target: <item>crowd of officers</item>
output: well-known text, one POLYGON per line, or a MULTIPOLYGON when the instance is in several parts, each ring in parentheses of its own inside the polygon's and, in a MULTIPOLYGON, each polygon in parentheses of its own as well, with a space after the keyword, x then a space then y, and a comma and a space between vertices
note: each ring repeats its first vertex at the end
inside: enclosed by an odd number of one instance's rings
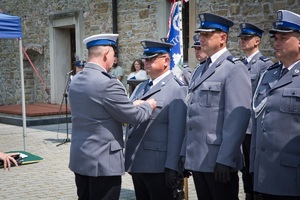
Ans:
POLYGON ((165 42, 146 40, 141 41, 144 51, 142 57, 150 79, 139 84, 129 99, 121 83, 108 73, 113 65, 118 34, 102 34, 90 36, 84 40, 88 50, 88 61, 83 70, 74 77, 69 88, 69 94, 72 117, 72 136, 69 168, 74 172, 78 198, 82 200, 106 199, 111 200, 119 199, 122 181, 121 177, 126 171, 131 175, 137 200, 160 200, 183 199, 183 178, 192 175, 198 199, 211 200, 238 200, 239 184, 238 172, 241 171, 247 200, 295 200, 300 198, 300 46, 300 15, 286 10, 279 10, 273 27, 270 31, 274 55, 278 62, 274 63, 260 53, 259 48, 264 31, 254 24, 246 23, 240 24, 240 48, 246 56, 242 59, 234 57, 227 48, 229 30, 234 24, 231 20, 211 13, 199 13, 200 26, 196 31, 194 48, 196 57, 200 63, 192 72, 186 65, 183 69, 184 83, 173 76, 170 70, 170 50, 173 45, 165 42), (127 123, 125 145, 123 137, 123 123, 127 123))

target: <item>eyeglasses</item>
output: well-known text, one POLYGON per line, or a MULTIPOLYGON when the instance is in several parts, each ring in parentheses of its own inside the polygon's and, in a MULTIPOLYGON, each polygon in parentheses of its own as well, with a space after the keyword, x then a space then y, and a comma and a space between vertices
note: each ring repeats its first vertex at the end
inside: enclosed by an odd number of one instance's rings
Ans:
POLYGON ((144 61, 147 62, 153 62, 157 59, 161 58, 165 58, 167 56, 155 56, 151 58, 144 58, 144 61))

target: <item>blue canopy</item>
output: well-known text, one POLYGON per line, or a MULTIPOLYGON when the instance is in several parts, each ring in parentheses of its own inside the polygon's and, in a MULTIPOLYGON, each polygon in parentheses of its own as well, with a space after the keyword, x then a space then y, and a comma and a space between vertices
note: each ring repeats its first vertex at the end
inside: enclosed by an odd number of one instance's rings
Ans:
POLYGON ((23 138, 24 152, 26 147, 25 143, 26 131, 26 118, 25 97, 25 90, 24 81, 23 64, 22 43, 22 35, 21 18, 17 16, 8 15, 0 12, 0 38, 9 39, 18 39, 19 46, 20 62, 21 80, 22 100, 22 108, 23 128, 23 138))
POLYGON ((21 18, 17 16, 7 15, 9 14, 0 13, 0 38, 22 38, 22 31, 21 22, 21 18))

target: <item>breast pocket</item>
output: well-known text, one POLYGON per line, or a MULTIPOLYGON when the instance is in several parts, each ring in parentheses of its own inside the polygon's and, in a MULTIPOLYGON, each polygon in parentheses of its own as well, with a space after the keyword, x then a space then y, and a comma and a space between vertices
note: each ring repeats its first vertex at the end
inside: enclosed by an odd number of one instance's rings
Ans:
POLYGON ((280 110, 283 112, 289 113, 300 114, 300 88, 285 88, 283 92, 283 93, 280 105, 280 110))
POLYGON ((219 107, 221 95, 221 89, 222 85, 221 82, 205 82, 201 85, 200 92, 200 102, 199 100, 200 106, 207 107, 219 107))
MULTIPOLYGON (((164 101, 162 100, 156 100, 156 107, 153 111, 151 116, 150 119, 155 119, 159 114, 162 110, 163 109, 164 101)), ((154 98, 155 100, 155 97, 154 98)))
POLYGON ((250 74, 251 83, 253 88, 254 89, 258 80, 257 81, 258 75, 259 74, 250 74))

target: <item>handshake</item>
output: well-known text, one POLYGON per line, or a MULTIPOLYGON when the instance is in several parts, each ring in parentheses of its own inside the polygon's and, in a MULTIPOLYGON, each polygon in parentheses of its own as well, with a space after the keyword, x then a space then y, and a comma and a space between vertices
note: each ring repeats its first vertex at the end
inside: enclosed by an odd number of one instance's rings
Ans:
POLYGON ((132 103, 136 106, 137 106, 145 102, 149 103, 153 111, 156 107, 156 103, 157 104, 155 100, 153 98, 151 99, 147 99, 146 101, 142 100, 136 100, 132 103))

